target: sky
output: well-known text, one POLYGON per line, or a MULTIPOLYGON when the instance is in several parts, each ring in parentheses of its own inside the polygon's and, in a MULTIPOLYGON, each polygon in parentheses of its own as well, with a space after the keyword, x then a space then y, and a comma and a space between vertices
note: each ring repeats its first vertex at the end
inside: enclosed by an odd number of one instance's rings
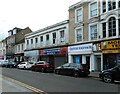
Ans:
POLYGON ((80 1, 81 0, 0 0, 0 39, 3 39, 8 36, 8 31, 11 30, 15 27, 21 28, 23 29, 27 27, 29 27, 32 31, 36 31, 38 30, 46 27, 68 19, 69 14, 68 10, 70 6, 80 1))

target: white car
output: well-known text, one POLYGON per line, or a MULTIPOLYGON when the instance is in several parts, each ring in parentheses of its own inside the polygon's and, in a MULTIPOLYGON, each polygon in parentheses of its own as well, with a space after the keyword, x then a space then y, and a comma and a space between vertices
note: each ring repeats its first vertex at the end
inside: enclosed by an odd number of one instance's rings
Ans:
POLYGON ((35 64, 32 62, 20 62, 22 63, 18 64, 17 68, 22 69, 30 69, 32 66, 33 65, 35 64))

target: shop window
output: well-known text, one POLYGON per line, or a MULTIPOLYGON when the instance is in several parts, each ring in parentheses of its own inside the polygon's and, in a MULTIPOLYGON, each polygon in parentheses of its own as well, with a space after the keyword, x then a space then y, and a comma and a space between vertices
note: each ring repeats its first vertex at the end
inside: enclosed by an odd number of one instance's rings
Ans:
POLYGON ((108 9, 109 11, 115 9, 116 9, 116 1, 109 1, 108 4, 108 9))
POLYGON ((106 36, 106 23, 103 23, 102 25, 103 37, 104 39, 106 36))
POLYGON ((106 2, 104 0, 102 3, 103 8, 102 11, 103 13, 106 12, 106 2))
POLYGON ((116 19, 113 17, 111 17, 108 22, 108 27, 109 37, 116 36, 116 19))

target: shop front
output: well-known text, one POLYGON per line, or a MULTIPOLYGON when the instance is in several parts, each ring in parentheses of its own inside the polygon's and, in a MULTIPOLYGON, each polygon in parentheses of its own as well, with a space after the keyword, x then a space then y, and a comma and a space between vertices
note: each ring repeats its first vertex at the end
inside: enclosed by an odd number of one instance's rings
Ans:
POLYGON ((88 43, 90 44, 85 44, 77 45, 69 46, 68 49, 68 59, 69 63, 75 63, 80 64, 88 68, 89 68, 90 71, 94 71, 95 70, 94 57, 93 51, 93 47, 92 43, 88 43))
POLYGON ((16 53, 18 54, 14 54, 14 62, 18 62, 19 63, 24 61, 24 53, 16 53))
POLYGON ((68 49, 67 47, 59 47, 61 48, 57 48, 47 49, 41 50, 39 51, 40 59, 41 60, 48 62, 52 64, 56 67, 57 67, 65 63, 66 61, 67 63, 67 59, 68 49))
POLYGON ((102 51, 103 55, 103 69, 108 69, 113 67, 119 64, 120 64, 120 40, 109 40, 111 41, 107 41, 101 42, 102 51))
POLYGON ((98 72, 103 70, 103 58, 101 50, 101 42, 95 42, 97 43, 93 43, 93 50, 94 56, 95 62, 94 60, 95 66, 95 71, 99 71, 98 72))
POLYGON ((39 50, 32 50, 30 51, 25 51, 24 53, 24 57, 25 61, 35 61, 35 62, 39 60, 39 50))

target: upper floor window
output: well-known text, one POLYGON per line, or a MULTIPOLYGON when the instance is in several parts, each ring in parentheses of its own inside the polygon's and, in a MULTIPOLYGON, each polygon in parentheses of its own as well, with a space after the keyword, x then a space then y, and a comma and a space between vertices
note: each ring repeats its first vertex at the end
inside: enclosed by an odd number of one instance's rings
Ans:
POLYGON ((20 50, 20 45, 18 45, 18 53, 20 50))
POLYGON ((38 38, 35 38, 35 43, 38 43, 38 38))
POLYGON ((40 37, 40 42, 43 42, 43 36, 40 37))
POLYGON ((29 40, 27 40, 27 45, 29 45, 29 40))
POLYGON ((109 37, 116 36, 116 21, 115 17, 111 17, 108 22, 108 29, 109 37))
POLYGON ((116 1, 112 0, 112 1, 109 0, 108 3, 108 9, 109 11, 115 9, 116 7, 116 1))
POLYGON ((83 36, 82 32, 82 28, 78 29, 76 31, 76 39, 77 37, 76 41, 78 42, 82 41, 82 34, 83 36))
POLYGON ((24 50, 24 46, 23 43, 21 48, 23 49, 21 50, 24 50))
POLYGON ((104 0, 102 3, 102 11, 103 13, 106 12, 106 2, 104 0))
POLYGON ((120 9, 120 0, 118 2, 118 6, 120 9))
POLYGON ((97 2, 93 2, 95 3, 90 4, 90 17, 98 16, 97 15, 97 2))
POLYGON ((96 40, 97 38, 97 25, 93 25, 91 26, 90 27, 90 36, 91 40, 96 40))
POLYGON ((119 36, 120 34, 120 18, 118 21, 119 31, 119 36))
POLYGON ((106 36, 106 23, 103 23, 102 25, 103 37, 104 39, 106 36))
POLYGON ((56 33, 53 33, 53 44, 55 44, 56 40, 56 33))
POLYGON ((81 22, 82 20, 82 8, 80 8, 76 10, 76 22, 81 22))
POLYGON ((61 31, 60 32, 60 38, 64 38, 64 30, 63 30, 61 31))
POLYGON ((49 39, 49 35, 46 35, 46 41, 50 40, 49 39))
POLYGON ((31 39, 31 44, 33 44, 33 39, 31 39))

